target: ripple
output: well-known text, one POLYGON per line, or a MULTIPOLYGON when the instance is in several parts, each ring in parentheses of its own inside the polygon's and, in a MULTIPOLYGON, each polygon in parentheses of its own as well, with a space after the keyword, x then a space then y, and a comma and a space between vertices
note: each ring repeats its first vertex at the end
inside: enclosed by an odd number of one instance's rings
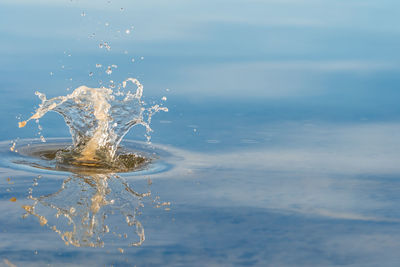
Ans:
POLYGON ((8 141, 0 142, 0 166, 6 168, 17 170, 48 172, 60 171, 81 174, 112 173, 128 173, 132 175, 143 175, 163 172, 172 168, 171 164, 168 163, 164 160, 172 154, 152 144, 141 142, 127 140, 122 142, 121 146, 117 150, 116 160, 112 164, 101 162, 92 162, 76 161, 72 155, 68 158, 69 148, 72 144, 70 139, 66 138, 49 138, 45 144, 39 139, 23 139, 18 141, 12 152, 10 149, 12 142, 8 141), (58 157, 59 152, 63 152, 63 158, 58 157))

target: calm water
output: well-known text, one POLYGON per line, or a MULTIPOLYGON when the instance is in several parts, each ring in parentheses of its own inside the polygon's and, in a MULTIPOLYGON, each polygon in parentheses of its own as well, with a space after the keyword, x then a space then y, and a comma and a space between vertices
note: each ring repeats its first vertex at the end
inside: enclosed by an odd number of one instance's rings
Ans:
MULTIPOLYGON (((153 266, 398 266, 400 242, 400 165, 398 161, 400 154, 400 92, 397 87, 400 83, 398 10, 400 5, 397 1, 261 1, 96 1, 49 1, 1 0, 0 5, 0 109, 1 119, 0 137, 2 150, 0 184, 0 261, 6 266, 153 266), (149 104, 160 103, 163 96, 169 111, 156 114, 152 121, 152 140, 158 159, 152 170, 109 177, 78 174, 15 166, 7 161, 13 154, 8 149, 14 139, 69 137, 68 127, 57 113, 50 113, 40 120, 41 134, 34 122, 19 130, 18 121, 28 118, 40 102, 34 94, 37 90, 51 97, 66 95, 82 84, 92 87, 121 82, 128 77, 136 77, 144 86, 143 99, 149 104), (79 206, 76 224, 83 233, 89 224, 83 218, 86 210, 93 210, 88 201, 101 194, 99 188, 109 189, 108 197, 117 201, 100 207, 107 215, 108 233, 102 235, 101 221, 94 230, 104 243, 104 247, 77 247, 65 241, 49 226, 41 226, 39 216, 45 216, 49 224, 61 229, 69 229, 68 221, 55 218, 58 208, 71 213, 70 206, 79 206), (36 202, 36 213, 25 217, 27 206, 36 202), (128 246, 140 240, 143 229, 146 238, 141 246, 128 246), (130 227, 125 219, 127 212, 131 212, 133 222, 130 227)), ((146 128, 138 126, 132 129, 124 140, 145 141, 146 128)), ((82 245, 91 243, 80 234, 82 245)))

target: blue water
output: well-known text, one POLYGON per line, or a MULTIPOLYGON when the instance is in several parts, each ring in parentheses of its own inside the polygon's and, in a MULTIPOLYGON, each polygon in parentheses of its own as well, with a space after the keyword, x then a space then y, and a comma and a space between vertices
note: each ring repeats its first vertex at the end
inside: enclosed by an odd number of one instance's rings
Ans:
MULTIPOLYGON (((166 95, 169 112, 154 115, 152 141, 170 154, 164 158, 173 167, 163 172, 140 176, 123 175, 131 186, 142 193, 148 190, 162 201, 171 202, 170 209, 156 208, 151 198, 143 199, 143 210, 139 217, 147 237, 141 247, 124 247, 124 254, 117 250, 125 245, 110 236, 104 248, 80 248, 65 245, 58 235, 31 216, 24 219, 22 205, 29 203, 28 190, 39 173, 43 176, 34 194, 43 195, 54 193, 69 175, 65 173, 43 173, 2 167, 0 179, 0 260, 5 266, 10 263, 20 266, 217 266, 398 266, 400 242, 400 169, 398 159, 400 155, 399 56, 399 3, 391 0, 378 1, 260 1, 110 1, 45 1, 3 0, 0 4, 0 109, 1 119, 0 137, 1 141, 39 137, 35 122, 19 130, 16 117, 28 118, 40 102, 34 94, 37 89, 50 97, 64 95, 82 84, 96 88, 101 80, 119 82, 128 77, 137 77, 144 86, 144 96, 147 103, 158 102, 166 95), (104 66, 118 65, 110 76, 104 73, 104 66), (98 46, 105 41, 111 45, 110 51, 98 46)), ((45 137, 69 137, 68 129, 60 116, 54 113, 45 116, 40 122, 45 137)), ((145 141, 145 129, 136 126, 125 139, 145 141)))

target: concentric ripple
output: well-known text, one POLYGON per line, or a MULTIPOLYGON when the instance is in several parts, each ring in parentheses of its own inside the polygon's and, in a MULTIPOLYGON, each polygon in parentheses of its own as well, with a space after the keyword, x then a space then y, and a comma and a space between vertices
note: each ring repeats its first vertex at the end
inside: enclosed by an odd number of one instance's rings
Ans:
POLYGON ((56 171, 70 172, 79 174, 114 173, 129 173, 135 175, 139 175, 155 173, 166 171, 171 167, 164 159, 169 156, 168 152, 157 147, 143 142, 129 141, 123 141, 117 150, 115 159, 112 163, 103 161, 82 161, 76 160, 72 146, 71 140, 66 138, 49 138, 45 144, 39 139, 29 139, 19 140, 14 148, 11 151, 11 142, 0 142, 0 166, 17 170, 56 171))

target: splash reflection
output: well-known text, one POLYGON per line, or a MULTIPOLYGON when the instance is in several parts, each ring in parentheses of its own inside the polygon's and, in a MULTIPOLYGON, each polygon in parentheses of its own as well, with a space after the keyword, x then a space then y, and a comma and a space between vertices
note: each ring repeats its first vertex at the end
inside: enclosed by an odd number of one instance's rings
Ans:
POLYGON ((78 247, 103 247, 107 241, 114 242, 116 238, 122 241, 125 245, 134 246, 140 246, 145 240, 144 228, 137 218, 143 205, 143 199, 150 196, 150 191, 143 193, 139 193, 132 189, 123 178, 115 174, 93 174, 89 175, 81 174, 74 174, 64 180, 61 187, 57 192, 37 197, 34 196, 34 192, 39 185, 40 176, 34 179, 33 187, 29 189, 29 199, 33 200, 33 204, 22 206, 26 212, 23 216, 25 218, 31 215, 37 217, 41 225, 48 227, 59 235, 66 245, 72 245, 78 247))

